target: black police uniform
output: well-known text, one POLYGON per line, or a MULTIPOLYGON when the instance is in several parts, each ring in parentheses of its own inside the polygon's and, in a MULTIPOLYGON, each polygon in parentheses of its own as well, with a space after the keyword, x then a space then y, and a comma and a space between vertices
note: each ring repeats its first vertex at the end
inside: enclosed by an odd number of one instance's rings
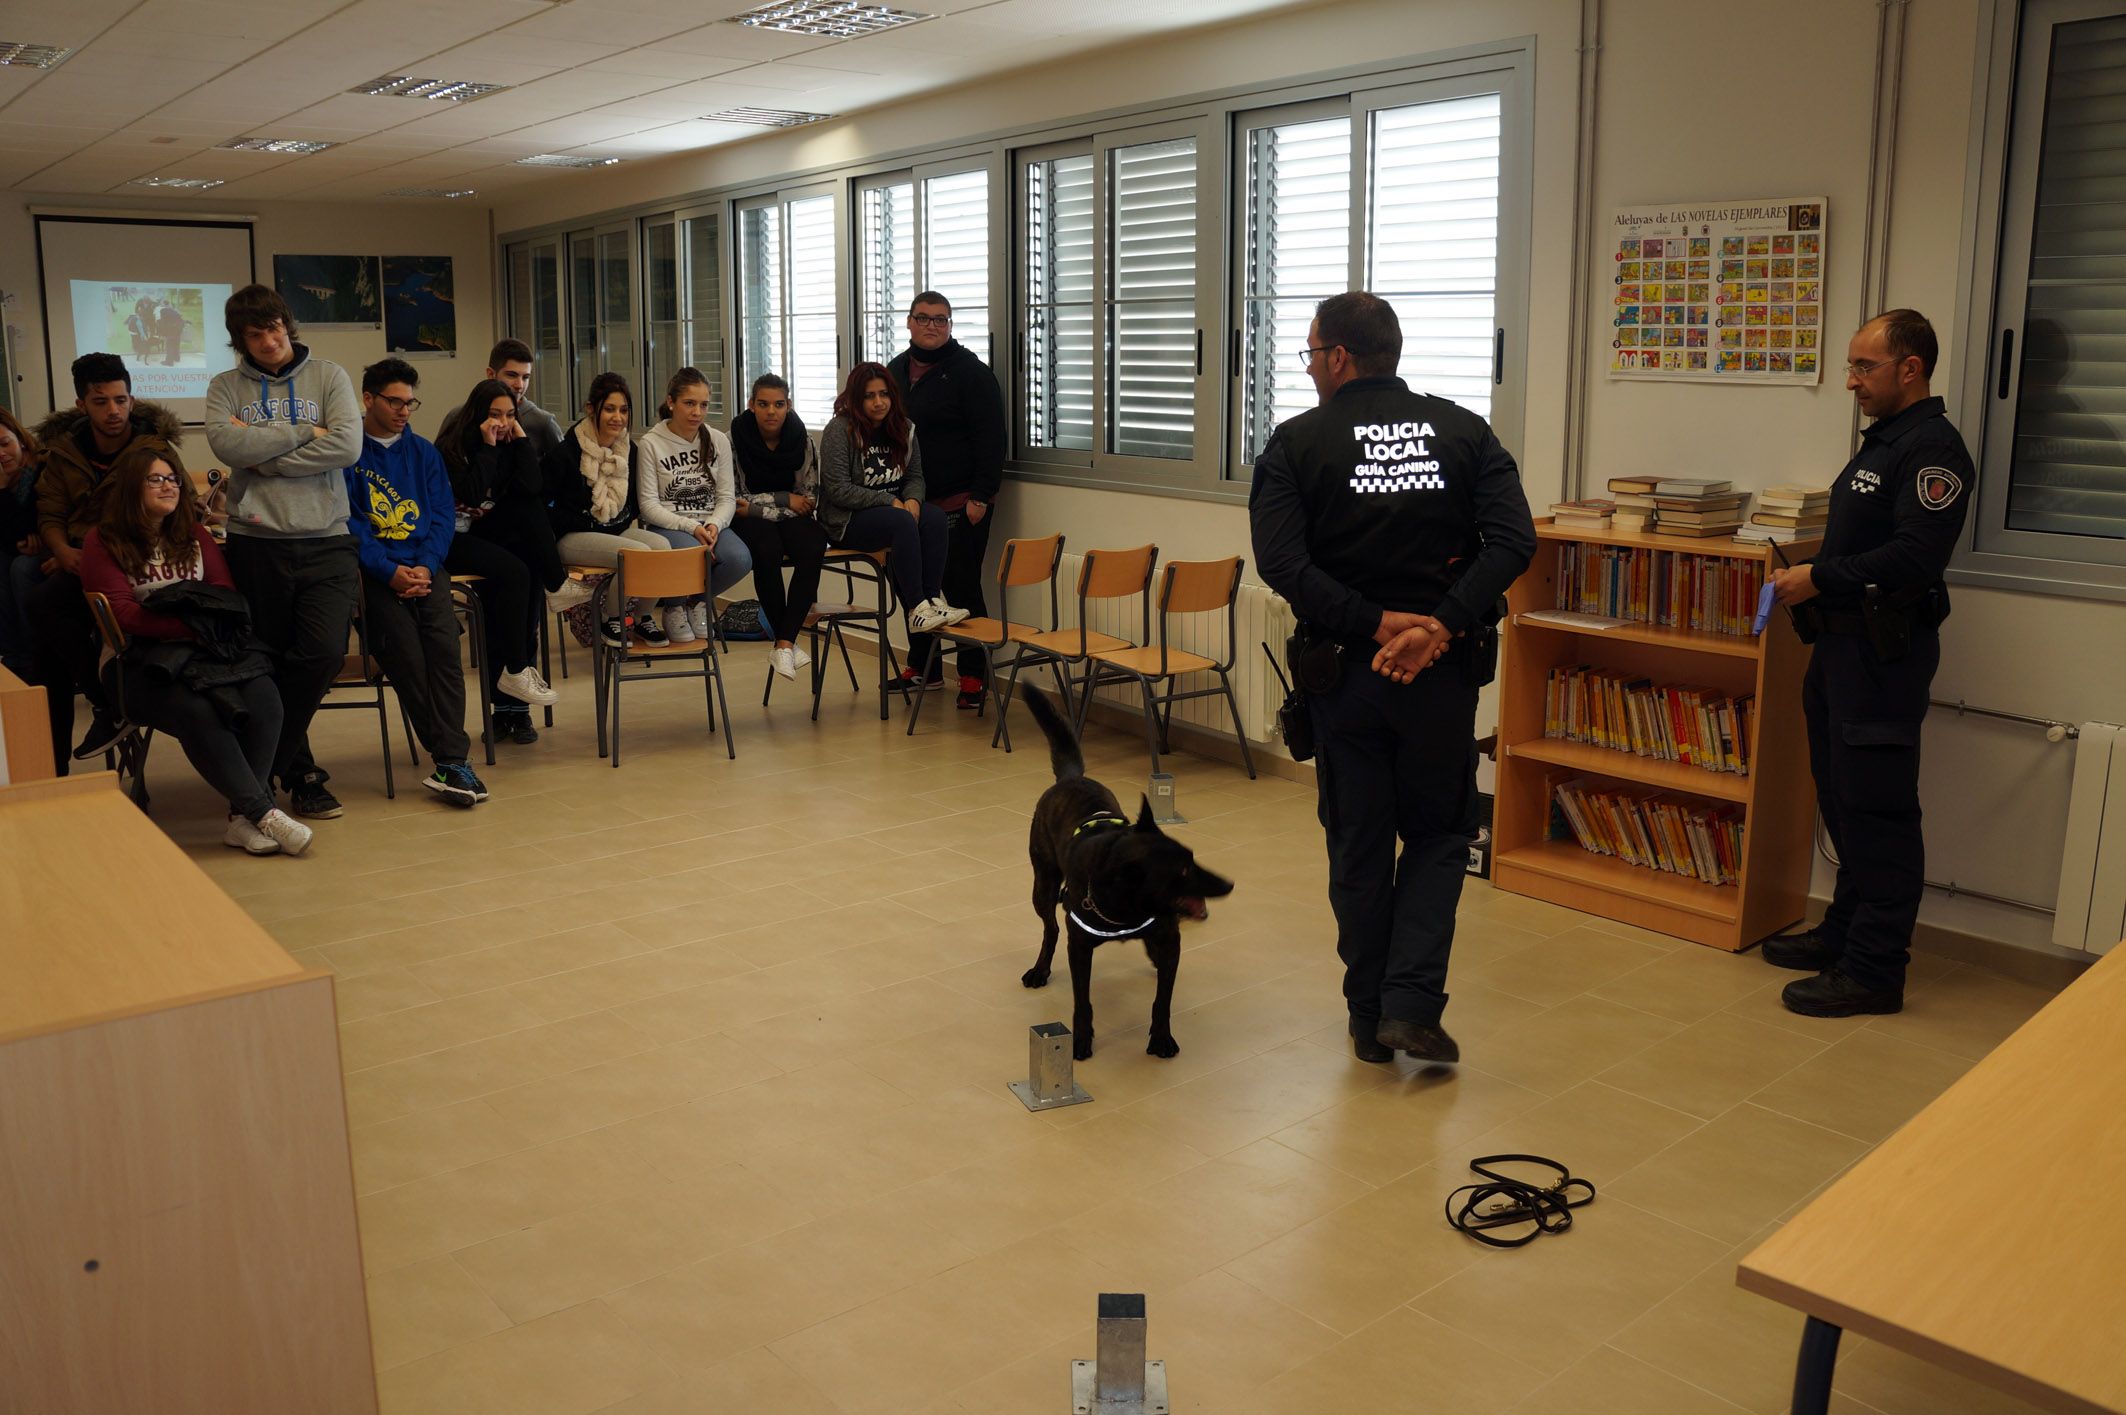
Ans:
POLYGON ((1974 472, 1966 447, 1938 397, 1929 397, 1871 425, 1832 489, 1823 544, 1810 563, 1818 597, 1796 607, 1796 627, 1815 638, 1802 693, 1820 812, 1840 860, 1832 903, 1817 930, 1818 942, 1839 958, 1836 969, 1869 990, 1900 992, 1923 888, 1924 855, 1918 785, 1920 734, 1940 653, 1937 626, 1949 611, 1942 576, 1964 523, 1974 472))
POLYGON ((1355 1025, 1384 1017, 1437 1027, 1448 997, 1444 986, 1474 807, 1474 714, 1489 656, 1474 652, 1473 636, 1458 637, 1445 657, 1404 685, 1370 670, 1383 609, 1430 614, 1459 636, 1490 624, 1496 601, 1531 560, 1537 542, 1516 466, 1482 418, 1441 398, 1411 393, 1398 377, 1367 377, 1347 382, 1324 405, 1281 424, 1256 463, 1250 501, 1254 551, 1263 580, 1293 605, 1307 635, 1337 642, 1342 663, 1331 688, 1310 693, 1320 810, 1330 858, 1330 900, 1337 920, 1347 1002, 1355 1025))

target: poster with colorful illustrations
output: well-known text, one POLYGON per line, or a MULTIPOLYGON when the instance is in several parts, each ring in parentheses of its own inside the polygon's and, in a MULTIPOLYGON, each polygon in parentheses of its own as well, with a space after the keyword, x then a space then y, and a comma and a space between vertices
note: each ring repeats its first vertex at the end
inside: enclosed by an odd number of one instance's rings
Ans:
POLYGON ((1821 381, 1824 344, 1825 201, 1822 197, 1627 207, 1614 212, 1610 225, 1612 307, 1609 373, 1613 379, 1815 385, 1821 381))

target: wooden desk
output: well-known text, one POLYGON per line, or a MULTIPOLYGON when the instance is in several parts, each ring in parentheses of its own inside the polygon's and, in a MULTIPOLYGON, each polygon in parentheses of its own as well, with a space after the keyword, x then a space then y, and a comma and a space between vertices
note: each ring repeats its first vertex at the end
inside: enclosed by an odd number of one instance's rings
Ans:
POLYGON ((2126 1161, 2126 947, 2110 953, 1740 1264, 1738 1285, 1808 1313, 1792 1406, 1795 1415, 1826 1410, 1840 1330, 1849 1330, 1934 1362, 2046 1409, 2083 1415, 2126 1411, 2126 1215, 2112 1189, 2126 1161))
POLYGON ((4 781, 22 782, 55 778, 56 771, 51 752, 49 724, 44 689, 26 684, 4 668, 0 668, 0 734, 5 740, 4 781))
POLYGON ((303 970, 101 774, 0 787, 0 980, 0 1378, 0 1405, 29 1412, 148 1411, 178 1415, 301 1410, 326 1415, 375 1415, 376 1405, 330 974, 303 970))

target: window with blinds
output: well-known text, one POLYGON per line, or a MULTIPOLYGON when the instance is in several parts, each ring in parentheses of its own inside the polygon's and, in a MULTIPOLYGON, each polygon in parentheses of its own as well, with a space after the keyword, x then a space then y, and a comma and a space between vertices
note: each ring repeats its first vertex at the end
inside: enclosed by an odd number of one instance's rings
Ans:
POLYGON ((918 288, 943 293, 952 304, 954 338, 995 368, 989 307, 990 245, 989 173, 982 169, 928 177, 922 182, 923 202, 921 240, 922 274, 918 288))
POLYGON ((676 222, 665 220, 649 224, 644 231, 647 349, 643 394, 637 412, 645 423, 652 421, 657 402, 674 371, 686 364, 680 320, 680 258, 676 222))
POLYGON ((894 180, 864 187, 860 194, 859 277, 859 334, 862 358, 882 362, 889 361, 905 342, 904 318, 911 298, 920 287, 916 273, 915 184, 912 180, 894 180))
POLYGON ((810 425, 824 426, 839 390, 838 283, 835 200, 831 192, 811 196, 763 198, 739 208, 738 293, 742 368, 740 382, 747 389, 759 374, 775 372, 789 381, 793 406, 810 425))
POLYGON ((721 266, 721 220, 717 213, 711 212, 681 218, 679 247, 683 260, 680 315, 684 362, 700 370, 707 378, 711 397, 710 417, 720 422, 728 416, 727 376, 722 321, 721 266))
POLYGON ((747 387, 762 373, 783 373, 787 362, 783 332, 781 205, 772 200, 739 209, 737 274, 739 305, 738 327, 742 365, 740 382, 747 387))
POLYGON ((1196 311, 1196 143, 1193 137, 1114 148, 1109 155, 1111 257, 1108 262, 1107 327, 1110 362, 1105 441, 1108 451, 1124 455, 1185 459, 1194 455, 1195 388, 1199 356, 1196 311))
POLYGON ((1025 445, 1038 449, 1090 449, 1093 445, 1093 406, 1095 333, 1094 231, 1095 167, 1088 152, 1033 161, 1024 167, 1025 223, 1023 400, 1025 445))
POLYGON ((1241 279, 1241 354, 1239 408, 1242 458, 1252 463, 1279 423, 1315 405, 1318 397, 1306 370, 1303 352, 1314 309, 1321 300, 1348 288, 1350 267, 1351 125, 1348 115, 1314 120, 1243 125, 1240 148, 1242 223, 1238 256, 1241 279))

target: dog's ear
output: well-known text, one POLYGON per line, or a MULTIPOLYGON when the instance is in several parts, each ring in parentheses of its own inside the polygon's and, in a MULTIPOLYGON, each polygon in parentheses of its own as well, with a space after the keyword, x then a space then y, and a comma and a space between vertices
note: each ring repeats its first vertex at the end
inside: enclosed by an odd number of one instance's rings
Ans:
POLYGON ((1134 828, 1139 831, 1159 832, 1152 807, 1147 796, 1140 795, 1141 807, 1134 828))

